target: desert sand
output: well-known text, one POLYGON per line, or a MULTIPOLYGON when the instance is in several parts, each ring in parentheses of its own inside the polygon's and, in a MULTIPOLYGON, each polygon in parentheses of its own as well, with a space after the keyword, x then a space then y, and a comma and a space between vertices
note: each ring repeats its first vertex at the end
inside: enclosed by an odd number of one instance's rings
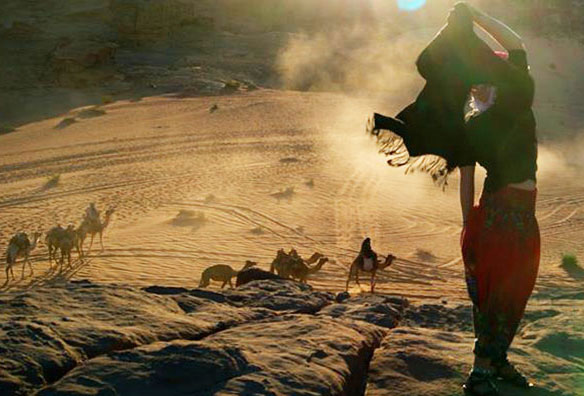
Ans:
MULTIPOLYGON (((105 250, 101 251, 97 242, 88 261, 77 263, 73 278, 142 286, 160 283, 175 286, 193 286, 205 267, 215 264, 228 264, 240 268, 246 260, 254 260, 267 269, 278 248, 296 248, 305 258, 317 250, 334 260, 310 281, 317 289, 340 292, 350 263, 366 235, 372 238, 374 248, 381 254, 393 253, 399 260, 379 278, 379 291, 395 293, 411 298, 465 300, 459 249, 460 220, 456 174, 452 175, 444 192, 425 175, 404 175, 402 169, 389 168, 364 131, 364 121, 375 103, 334 94, 260 90, 242 95, 195 98, 154 97, 135 102, 123 102, 102 106, 88 118, 81 117, 88 109, 76 109, 61 117, 23 126, 15 133, 1 136, 1 249, 15 231, 47 230, 54 225, 78 224, 89 202, 95 202, 102 213, 111 206, 117 209, 104 237, 105 250), (63 128, 55 128, 64 118, 77 121, 63 128), (60 175, 57 186, 46 185, 53 175, 60 175)), ((584 232, 580 207, 584 194, 584 183, 575 176, 578 170, 562 164, 556 152, 542 144, 540 156, 538 214, 543 242, 538 291, 577 287, 581 283, 559 267, 562 252, 584 253, 578 242, 584 232)), ((37 277, 10 284, 9 289, 27 288, 49 280, 41 274, 47 269, 46 248, 41 245, 33 255, 37 277)), ((477 177, 477 196, 482 181, 477 177)))
MULTIPOLYGON (((0 18, 0 252, 4 253, 13 233, 47 231, 56 225, 80 224, 87 204, 94 201, 103 215, 109 209, 116 210, 104 233, 102 251, 98 237, 83 261, 74 252, 72 268, 50 272, 45 237, 32 253, 34 273, 21 279, 21 263, 14 268, 16 279, 4 285, 4 255, 0 267, 0 395, 185 395, 457 395, 472 363, 472 323, 459 248, 461 222, 456 171, 443 191, 428 176, 388 167, 364 128, 372 111, 394 114, 413 99, 423 83, 413 66, 417 55, 441 25, 453 0, 434 0, 413 14, 397 10, 396 2, 383 0, 353 1, 269 0, 203 0, 32 2, 2 0, 0 18), (197 287, 204 268, 223 263, 240 270, 248 259, 266 271, 278 249, 295 249, 305 258, 319 251, 331 260, 304 285, 286 281, 259 281, 231 290, 214 281, 206 290, 197 287), (391 267, 377 274, 376 294, 370 294, 367 277, 343 294, 349 266, 366 236, 379 254, 397 256, 391 267)), ((584 396, 583 265, 561 266, 562 257, 584 258, 584 181, 581 176, 584 153, 582 105, 582 2, 522 2, 472 1, 520 30, 528 48, 530 67, 537 85, 535 105, 539 141, 537 214, 542 236, 542 255, 538 282, 509 356, 537 385, 528 394, 501 384, 502 395, 584 396)), ((478 173, 475 195, 480 195, 483 173, 478 173)))
MULTIPOLYGON (((3 349, 13 346, 10 328, 31 321, 55 330, 71 355, 55 375, 16 383, 14 392, 29 391, 65 378, 41 394, 68 393, 85 383, 80 376, 98 374, 68 372, 81 361, 117 365, 102 359, 124 359, 113 352, 144 346, 132 353, 147 354, 169 347, 152 342, 179 342, 203 339, 206 335, 182 334, 181 325, 169 333, 143 330, 152 336, 132 335, 127 323, 117 323, 115 298, 126 300, 135 316, 147 322, 167 321, 164 316, 147 318, 158 311, 139 288, 155 285, 186 288, 169 294, 188 294, 198 283, 202 271, 212 264, 227 264, 239 269, 247 259, 257 261, 266 270, 278 249, 296 248, 305 258, 317 250, 334 260, 309 279, 309 284, 328 297, 313 310, 356 323, 369 348, 363 365, 349 368, 348 378, 325 381, 324 388, 310 388, 318 394, 383 394, 388 387, 400 390, 397 394, 456 394, 470 363, 471 325, 459 251, 460 218, 456 174, 452 175, 444 192, 425 175, 404 175, 402 170, 388 167, 364 131, 365 118, 372 108, 398 109, 404 102, 350 97, 339 94, 259 90, 232 95, 207 97, 161 96, 73 110, 63 116, 21 126, 16 132, 0 136, 0 249, 4 250, 13 231, 47 230, 54 225, 78 224, 88 203, 94 201, 102 212, 113 206, 116 212, 104 235, 104 251, 96 238, 91 254, 61 274, 48 271, 47 249, 42 243, 33 253, 34 276, 19 280, 21 267, 16 267, 17 278, 0 291, 6 308, 22 300, 27 309, 1 309, 7 324, 3 334, 3 349), (343 291, 349 265, 365 236, 371 237, 375 251, 397 255, 396 263, 378 274, 376 293, 410 301, 411 314, 401 314, 381 324, 351 308, 352 299, 368 295, 368 281, 359 288, 352 282, 350 302, 332 305, 334 293, 343 291), (112 347, 107 343, 97 352, 86 352, 102 339, 91 331, 81 340, 67 341, 68 324, 60 330, 50 319, 64 315, 76 322, 87 315, 114 325, 114 332, 134 341, 112 347), (77 288, 89 280, 99 295, 76 298, 77 288), (93 311, 102 299, 112 305, 103 316, 93 311), (365 321, 386 328, 398 326, 384 337, 365 321), (354 370, 360 370, 360 380, 346 388, 354 370), (117 297, 100 297, 119 289, 117 297), (62 301, 53 294, 70 296, 62 301)), ((560 268, 561 255, 567 252, 582 255, 584 181, 577 177, 578 169, 564 162, 556 146, 541 144, 537 214, 543 241, 540 275, 524 326, 516 339, 522 355, 513 355, 538 382, 537 395, 582 395, 583 340, 581 327, 582 271, 560 268)), ((243 317, 228 325, 235 338, 258 331, 246 328, 267 316, 239 313, 243 317)), ((309 385, 284 381, 257 392, 280 388, 281 394, 296 394, 309 385)), ((136 384, 117 384, 118 374, 99 380, 138 395, 136 384)), ((231 345, 223 325, 207 331, 231 345)), ((227 394, 242 393, 241 384, 216 388, 227 394)), ((306 336, 311 330, 277 329, 273 330, 306 336)), ((337 324, 316 320, 323 332, 337 324)), ((25 357, 30 344, 16 341, 25 357)), ((378 309, 384 302, 374 301, 363 305, 378 309)), ((181 311, 157 301, 178 316, 181 311)), ((206 317, 204 326, 212 326, 215 319, 206 317)), ((276 373, 262 372, 271 382, 276 373)), ((89 365, 85 370, 110 371, 89 365)), ((218 291, 219 283, 212 283, 210 290, 218 291)), ((89 328, 100 329, 104 324, 91 324, 89 328)), ((13 366, 11 374, 22 378, 13 366)))

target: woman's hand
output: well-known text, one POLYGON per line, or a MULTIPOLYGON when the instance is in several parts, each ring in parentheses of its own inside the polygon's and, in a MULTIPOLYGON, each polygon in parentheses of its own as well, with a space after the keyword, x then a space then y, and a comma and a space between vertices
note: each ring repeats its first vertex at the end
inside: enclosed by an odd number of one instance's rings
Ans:
POLYGON ((475 21, 485 14, 483 14, 483 12, 478 9, 474 6, 465 2, 459 2, 461 3, 465 4, 464 5, 469 11, 473 17, 473 18, 475 21))
POLYGON ((465 3, 466 7, 472 15, 473 21, 490 35, 504 48, 508 51, 520 49, 525 49, 521 37, 510 28, 502 22, 490 16, 471 5, 465 3))

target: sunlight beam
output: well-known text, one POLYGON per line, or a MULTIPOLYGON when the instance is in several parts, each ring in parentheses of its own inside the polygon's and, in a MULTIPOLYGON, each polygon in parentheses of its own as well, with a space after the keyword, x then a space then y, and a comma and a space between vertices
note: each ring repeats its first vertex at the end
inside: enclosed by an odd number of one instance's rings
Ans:
POLYGON ((398 7, 403 10, 408 11, 414 11, 424 6, 426 2, 426 0, 398 0, 398 7))

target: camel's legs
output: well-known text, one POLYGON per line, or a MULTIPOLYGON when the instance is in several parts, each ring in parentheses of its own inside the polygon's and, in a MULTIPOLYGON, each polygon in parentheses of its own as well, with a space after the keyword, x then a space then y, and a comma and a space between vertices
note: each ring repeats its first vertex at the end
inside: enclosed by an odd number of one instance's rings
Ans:
POLYGON ((230 288, 233 289, 234 287, 232 283, 232 281, 230 277, 229 282, 230 288))
POLYGON ((27 262, 29 266, 30 271, 30 275, 31 277, 34 273, 34 271, 30 260, 28 256, 27 257, 27 262))
POLYGON ((53 255, 53 259, 55 264, 55 268, 53 269, 52 264, 51 265, 51 269, 53 270, 55 270, 59 268, 59 261, 58 252, 57 248, 54 248, 53 255))
POLYGON ((81 249, 80 244, 79 246, 79 242, 78 240, 75 244, 76 251, 78 255, 78 258, 81 259, 83 255, 81 249))
POLYGON ((80 251, 81 255, 81 256, 85 256, 86 252, 84 252, 83 248, 85 239, 86 237, 87 236, 83 235, 79 237, 78 244, 78 251, 80 251))
POLYGON ((64 259, 64 255, 63 251, 61 251, 61 255, 59 263, 59 273, 60 275, 63 271, 64 259))
POLYGON ((221 287, 223 289, 227 283, 227 281, 224 281, 221 287))
POLYGON ((353 272, 353 268, 355 267, 351 266, 346 283, 346 291, 348 291, 348 289, 351 277, 352 276, 354 271, 353 272))
POLYGON ((91 234, 90 244, 88 249, 87 253, 89 256, 89 254, 91 250, 95 234, 91 234))
POLYGON ((101 230, 99 233, 100 241, 101 249, 102 253, 104 251, 103 238, 103 233, 101 230))
POLYGON ((53 268, 52 267, 52 262, 53 250, 52 245, 49 244, 48 246, 49 254, 49 272, 51 272, 53 268))
POLYGON ((26 254, 24 258, 23 269, 22 274, 22 278, 24 278, 24 273, 25 265, 28 264, 30 271, 30 276, 32 276, 34 272, 31 264, 30 259, 28 254, 26 254))
POLYGON ((9 276, 10 264, 7 264, 6 271, 6 280, 4 284, 3 283, 3 287, 7 285, 9 281, 9 276))
POLYGON ((53 247, 52 257, 50 259, 50 264, 51 272, 57 270, 59 266, 59 261, 57 248, 55 247, 53 247), (53 268, 53 261, 55 265, 53 268))

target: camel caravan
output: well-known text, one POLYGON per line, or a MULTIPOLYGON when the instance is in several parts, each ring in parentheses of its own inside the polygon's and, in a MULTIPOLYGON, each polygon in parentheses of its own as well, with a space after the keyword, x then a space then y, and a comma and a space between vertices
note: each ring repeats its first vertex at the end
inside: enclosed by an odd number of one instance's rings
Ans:
MULTIPOLYGON (((268 271, 257 268, 257 262, 247 260, 239 272, 226 264, 214 265, 205 269, 201 276, 199 288, 209 287, 212 281, 221 282, 221 289, 229 284, 230 288, 234 288, 232 279, 236 278, 235 287, 257 280, 277 279, 294 281, 306 284, 309 278, 321 270, 326 263, 334 262, 317 251, 307 259, 303 259, 294 248, 287 253, 281 248, 271 263, 268 271)), ((69 225, 64 229, 60 224, 52 228, 46 233, 44 240, 48 250, 49 272, 57 270, 62 273, 66 261, 68 269, 72 269, 72 252, 76 252, 80 261, 91 252, 95 237, 99 235, 99 241, 103 252, 103 233, 108 226, 115 211, 114 207, 107 209, 102 222, 101 216, 93 202, 87 208, 79 226, 69 225), (88 236, 90 240, 87 252, 83 249, 88 236)), ((30 236, 24 232, 18 232, 10 239, 6 253, 6 280, 3 286, 7 285, 11 277, 16 280, 13 269, 18 259, 22 259, 22 270, 21 279, 24 279, 26 265, 28 264, 30 277, 34 272, 30 257, 41 239, 41 232, 35 232, 30 236)), ((370 290, 374 292, 376 275, 378 271, 388 268, 397 257, 389 253, 383 261, 372 249, 370 238, 366 238, 362 243, 359 253, 350 266, 345 290, 347 291, 352 277, 359 286, 359 275, 361 271, 370 275, 370 290)))
MULTIPOLYGON (((229 284, 233 289, 232 278, 236 277, 236 287, 258 280, 278 279, 283 280, 291 280, 306 284, 309 277, 321 270, 326 263, 332 261, 320 253, 316 252, 306 260, 301 257, 295 249, 291 249, 288 253, 281 249, 277 251, 275 259, 271 263, 269 272, 256 267, 257 262, 247 261, 240 271, 235 271, 230 265, 214 265, 204 270, 198 287, 203 288, 209 286, 211 280, 223 282, 221 288, 229 284)), ((365 238, 358 254, 350 265, 345 291, 348 291, 350 281, 353 277, 359 286, 359 272, 364 272, 370 274, 370 291, 374 294, 376 275, 378 271, 384 270, 391 266, 396 257, 389 253, 382 262, 379 255, 371 248, 371 238, 365 238)))
MULTIPOLYGON (((100 244, 103 252, 103 234, 110 222, 115 209, 111 208, 106 211, 103 222, 94 202, 88 206, 79 226, 69 225, 64 229, 60 224, 52 228, 46 233, 44 241, 48 249, 49 268, 51 272, 58 268, 61 273, 66 259, 68 268, 72 268, 72 262, 71 253, 75 250, 80 260, 90 253, 95 236, 99 235, 100 244), (87 252, 84 251, 84 244, 88 236, 90 240, 87 252), (56 264, 53 269, 53 260, 56 264)), ((21 279, 24 279, 26 263, 29 267, 31 277, 34 273, 30 258, 30 254, 37 246, 42 236, 42 232, 34 232, 31 239, 26 232, 18 232, 10 239, 6 253, 6 280, 3 287, 10 281, 9 274, 15 280, 13 268, 19 258, 23 259, 21 279)))

